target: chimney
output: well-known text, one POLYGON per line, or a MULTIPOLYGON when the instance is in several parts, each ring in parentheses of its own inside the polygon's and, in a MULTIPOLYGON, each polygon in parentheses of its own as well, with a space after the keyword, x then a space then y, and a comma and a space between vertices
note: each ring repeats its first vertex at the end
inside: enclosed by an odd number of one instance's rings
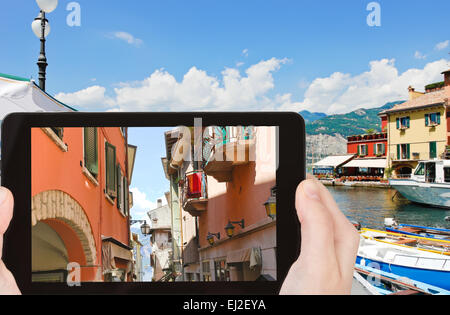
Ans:
POLYGON ((157 199, 157 208, 163 207, 162 206, 162 199, 157 199))
POLYGON ((409 95, 409 100, 411 100, 423 95, 425 93, 420 92, 416 92, 414 87, 410 86, 408 87, 409 95))
POLYGON ((446 71, 442 72, 442 73, 444 76, 444 86, 446 87, 450 86, 450 69, 449 69, 446 71))

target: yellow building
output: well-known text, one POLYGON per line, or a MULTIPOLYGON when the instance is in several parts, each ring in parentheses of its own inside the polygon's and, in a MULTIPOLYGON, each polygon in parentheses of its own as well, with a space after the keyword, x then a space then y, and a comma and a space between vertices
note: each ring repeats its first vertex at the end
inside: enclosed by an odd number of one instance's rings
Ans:
POLYGON ((393 171, 393 175, 409 175, 417 165, 419 160, 438 159, 445 158, 448 141, 448 131, 447 116, 450 116, 449 104, 450 92, 450 70, 441 73, 445 76, 444 81, 426 86, 424 93, 416 92, 413 87, 409 87, 409 100, 379 114, 380 117, 387 117, 388 147, 387 151, 388 165, 393 171))

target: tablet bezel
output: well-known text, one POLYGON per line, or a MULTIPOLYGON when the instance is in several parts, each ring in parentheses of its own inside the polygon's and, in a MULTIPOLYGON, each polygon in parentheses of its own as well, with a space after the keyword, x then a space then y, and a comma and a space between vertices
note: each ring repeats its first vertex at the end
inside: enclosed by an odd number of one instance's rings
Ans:
POLYGON ((305 124, 303 119, 298 113, 280 112, 265 112, 243 113, 236 112, 208 113, 191 112, 185 113, 16 113, 8 115, 4 120, 2 126, 2 158, 1 173, 2 185, 12 191, 15 199, 14 214, 10 225, 4 236, 3 253, 3 261, 13 274, 21 291, 26 294, 213 294, 246 295, 277 294, 292 264, 298 257, 300 250, 300 226, 295 209, 295 193, 297 185, 305 178, 305 124), (279 126, 278 132, 279 138, 278 145, 279 151, 276 181, 277 189, 277 281, 259 282, 175 282, 165 283, 143 282, 108 283, 102 282, 84 282, 78 287, 70 287, 64 283, 31 283, 31 211, 26 209, 31 209, 31 127, 171 127, 193 125, 194 118, 202 118, 203 126, 223 125, 232 126, 246 125, 261 126, 279 126))

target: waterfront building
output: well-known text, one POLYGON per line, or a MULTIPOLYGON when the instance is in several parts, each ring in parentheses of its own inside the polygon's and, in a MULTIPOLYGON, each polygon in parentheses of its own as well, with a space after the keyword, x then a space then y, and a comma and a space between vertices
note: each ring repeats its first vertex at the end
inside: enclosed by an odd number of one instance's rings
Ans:
POLYGON ((386 119, 387 123, 388 142, 387 149, 388 165, 396 176, 404 176, 410 175, 412 171, 417 165, 420 160, 424 160, 444 158, 447 156, 446 151, 449 140, 450 115, 449 111, 450 85, 450 69, 442 73, 444 76, 444 81, 427 85, 424 92, 415 91, 414 87, 409 87, 409 100, 404 103, 396 105, 391 109, 383 111, 379 115, 382 119, 386 119))
MULTIPOLYGON (((347 139, 347 154, 355 154, 355 158, 342 166, 343 170, 343 176, 353 176, 352 180, 357 179, 365 180, 368 179, 377 181, 383 179, 385 168, 387 164, 386 156, 387 138, 387 132, 382 132, 380 133, 374 133, 361 135, 349 136, 347 139)), ((382 122, 382 130, 386 130, 387 122, 385 118, 382 122)))
POLYGON ((136 148, 128 144, 127 128, 96 128, 92 127, 82 128, 32 128, 31 139, 32 215, 32 281, 66 281, 68 263, 79 269, 81 281, 132 281, 132 254, 130 244, 130 237, 129 215, 132 204, 129 190, 136 148))
POLYGON ((152 281, 167 281, 175 279, 172 272, 173 263, 172 254, 172 243, 171 214, 171 210, 168 205, 163 205, 161 199, 158 199, 156 208, 148 212, 148 216, 150 220, 151 244, 150 242, 151 247, 150 264, 153 270, 152 281))
POLYGON ((172 206, 181 207, 182 230, 180 235, 191 235, 187 240, 184 236, 182 260, 184 281, 253 281, 259 279, 276 279, 276 216, 268 217, 265 205, 270 197, 275 195, 276 161, 276 129, 272 127, 211 127, 202 130, 203 134, 201 138, 203 144, 202 159, 196 159, 196 149, 194 136, 186 139, 180 130, 176 141, 172 143, 167 158, 162 161, 169 177, 178 179, 178 187, 171 190, 173 196, 176 191, 177 204, 172 199, 172 206))
POLYGON ((330 178, 334 178, 343 174, 342 166, 352 160, 355 156, 355 154, 347 154, 343 155, 334 155, 328 156, 321 160, 313 164, 313 175, 321 179, 330 178))

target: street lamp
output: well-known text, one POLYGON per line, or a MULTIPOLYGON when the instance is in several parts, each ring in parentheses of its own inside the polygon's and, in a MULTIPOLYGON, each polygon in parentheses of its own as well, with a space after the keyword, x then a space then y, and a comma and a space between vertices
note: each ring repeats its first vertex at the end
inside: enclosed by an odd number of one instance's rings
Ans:
POLYGON ((214 245, 214 236, 216 236, 219 241, 220 239, 220 232, 218 233, 212 233, 208 232, 207 240, 211 246, 214 245))
POLYGON ((241 226, 241 228, 243 228, 245 227, 244 223, 244 219, 240 220, 242 221, 229 221, 227 225, 225 226, 225 230, 227 234, 227 236, 231 238, 233 236, 234 228, 234 224, 237 224, 241 226))
POLYGON ((149 226, 145 220, 130 220, 130 225, 133 225, 137 223, 143 223, 140 228, 141 229, 141 233, 145 236, 149 235, 151 233, 151 229, 150 224, 149 226))
POLYGON ((268 199, 264 204, 266 211, 267 216, 269 216, 273 221, 276 217, 276 187, 273 187, 271 190, 271 195, 268 199))
POLYGON ((37 18, 33 21, 31 26, 34 33, 41 40, 41 46, 40 53, 37 64, 39 68, 39 85, 42 90, 45 91, 46 72, 46 68, 48 65, 46 56, 45 51, 45 38, 49 35, 50 31, 50 26, 45 16, 45 13, 50 13, 55 10, 58 4, 58 0, 35 0, 40 8, 40 13, 37 18))

